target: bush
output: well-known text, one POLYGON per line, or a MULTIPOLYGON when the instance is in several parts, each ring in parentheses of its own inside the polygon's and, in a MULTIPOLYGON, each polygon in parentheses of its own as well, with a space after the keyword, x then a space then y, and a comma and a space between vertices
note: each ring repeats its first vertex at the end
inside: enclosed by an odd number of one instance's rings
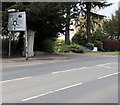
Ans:
POLYGON ((59 46, 55 46, 55 52, 71 52, 69 51, 76 53, 84 53, 86 50, 84 47, 77 44, 74 44, 70 45, 65 45, 59 46))
POLYGON ((78 35, 80 34, 75 34, 72 38, 72 42, 76 44, 83 45, 84 46, 87 42, 87 38, 84 34, 84 36, 78 35))
POLYGON ((54 52, 54 41, 50 39, 47 39, 43 41, 42 44, 42 51, 47 52, 51 52, 49 53, 54 52))
POLYGON ((60 41, 55 41, 54 44, 56 46, 65 45, 65 41, 63 40, 58 40, 60 41))
POLYGON ((94 46, 98 48, 98 51, 104 51, 103 47, 103 43, 100 41, 95 41, 94 44, 94 46))
POLYGON ((56 51, 54 52, 70 52, 70 47, 67 45, 63 45, 59 46, 55 46, 54 50, 56 51))
POLYGON ((86 47, 91 50, 95 49, 94 48, 94 44, 89 42, 89 43, 86 44, 86 47))
POLYGON ((70 51, 77 53, 84 53, 85 51, 85 49, 81 46, 77 44, 72 44, 74 45, 70 45, 70 51))
POLYGON ((120 51, 120 41, 118 40, 105 40, 101 41, 103 42, 103 47, 105 50, 106 51, 120 51))
MULTIPOLYGON (((18 44, 19 46, 19 44, 17 40, 11 40, 11 56, 18 55, 22 55, 22 52, 23 50, 19 48, 18 44)), ((8 56, 9 48, 9 39, 1 39, 2 43, 1 42, 2 46, 2 56, 6 56, 4 57, 8 56)))
POLYGON ((1 39, 2 43, 2 55, 4 56, 8 55, 8 51, 9 45, 8 47, 9 43, 9 40, 7 39, 1 39))

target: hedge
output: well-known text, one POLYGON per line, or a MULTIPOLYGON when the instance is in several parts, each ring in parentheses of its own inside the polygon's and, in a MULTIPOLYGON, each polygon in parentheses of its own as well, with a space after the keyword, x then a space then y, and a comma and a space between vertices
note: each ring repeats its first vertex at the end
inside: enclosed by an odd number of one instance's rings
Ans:
POLYGON ((120 51, 120 40, 102 40, 103 44, 103 47, 105 51, 120 51))

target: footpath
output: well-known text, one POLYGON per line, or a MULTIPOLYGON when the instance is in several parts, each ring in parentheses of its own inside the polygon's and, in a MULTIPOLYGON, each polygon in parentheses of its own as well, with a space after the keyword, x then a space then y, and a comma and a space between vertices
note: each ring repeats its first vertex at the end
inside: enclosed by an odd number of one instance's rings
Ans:
POLYGON ((2 63, 7 63, 14 62, 18 63, 19 62, 31 62, 38 61, 42 61, 47 60, 45 61, 50 60, 56 60, 61 59, 59 60, 64 59, 70 59, 66 56, 64 55, 66 54, 48 54, 44 55, 37 56, 31 57, 29 57, 27 61, 25 57, 16 57, 6 58, 2 58, 2 63))
POLYGON ((56 54, 46 54, 32 57, 27 60, 26 59, 25 57, 20 57, 6 58, 2 58, 0 61, 1 65, 2 63, 2 68, 6 68, 19 66, 23 66, 34 65, 41 64, 52 63, 61 62, 68 61, 72 59, 76 59, 80 58, 82 60, 89 58, 87 57, 92 57, 94 58, 96 56, 102 56, 102 54, 100 53, 86 53, 82 54, 72 53, 60 53, 56 54))
POLYGON ((2 63, 2 68, 14 67, 19 66, 25 66, 39 64, 53 63, 60 62, 67 60, 71 59, 69 58, 71 57, 66 54, 46 54, 44 55, 36 56, 28 58, 28 59, 27 61, 25 57, 18 57, 6 58, 2 58, 0 61, 1 65, 2 63))

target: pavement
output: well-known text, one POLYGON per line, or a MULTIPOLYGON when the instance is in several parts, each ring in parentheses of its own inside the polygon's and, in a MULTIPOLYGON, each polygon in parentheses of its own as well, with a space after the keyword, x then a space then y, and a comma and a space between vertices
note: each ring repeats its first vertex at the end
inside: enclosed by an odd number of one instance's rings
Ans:
MULTIPOLYGON (((29 57, 27 61, 25 57, 16 57, 6 58, 2 58, 0 61, 0 63, 4 64, 5 63, 19 63, 24 62, 22 63, 28 62, 26 63, 38 61, 42 62, 46 61, 57 60, 55 61, 60 60, 74 59, 78 57, 79 54, 80 56, 83 55, 97 55, 98 56, 102 54, 100 53, 86 53, 82 54, 81 52, 81 54, 73 53, 58 53, 54 54, 45 54, 38 56, 29 57)), ((109 56, 113 56, 115 55, 111 55, 109 56)))
POLYGON ((101 54, 104 58, 104 56, 109 56, 107 57, 111 56, 115 57, 113 56, 119 56, 117 55, 102 55, 101 53, 85 53, 83 54, 79 53, 81 54, 75 53, 57 53, 53 54, 43 54, 38 56, 30 57, 29 57, 27 61, 25 57, 19 57, 5 58, 0 59, 0 61, 2 68, 17 66, 25 65, 34 64, 34 63, 39 64, 52 63, 57 62, 61 62, 66 60, 66 61, 70 59, 76 59, 80 57, 87 56, 83 58, 87 59, 85 58, 90 56, 89 55, 97 56, 101 56, 101 54))
POLYGON ((118 103, 118 98, 119 100, 118 93, 118 73, 119 75, 118 66, 118 56, 116 55, 112 55, 90 54, 61 54, 59 55, 48 55, 43 57, 32 58, 28 61, 24 60, 24 58, 18 59, 15 58, 9 62, 7 62, 7 60, 3 63, 2 76, 2 80, 0 84, 2 83, 3 90, 2 93, 3 94, 2 101, 5 103, 118 103))

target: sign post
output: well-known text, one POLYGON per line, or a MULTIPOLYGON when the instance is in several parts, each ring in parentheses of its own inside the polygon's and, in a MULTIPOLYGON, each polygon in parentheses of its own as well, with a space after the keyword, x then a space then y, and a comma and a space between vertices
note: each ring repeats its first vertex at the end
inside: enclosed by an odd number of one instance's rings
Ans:
MULTIPOLYGON (((25 48, 26 52, 25 50, 26 54, 26 60, 28 60, 28 42, 27 33, 26 18, 26 12, 18 12, 12 11, 10 12, 9 10, 8 24, 8 31, 11 33, 13 30, 14 32, 17 31, 15 32, 24 31, 25 35, 25 43, 26 47, 25 45, 26 50, 25 48)), ((9 39, 10 43, 9 41, 9 48, 10 46, 9 51, 9 58, 10 56, 11 50, 10 52, 11 48, 10 45, 11 47, 11 42, 9 39)))
POLYGON ((28 42, 27 31, 25 31, 25 50, 26 60, 28 60, 28 42))
POLYGON ((11 32, 9 32, 9 59, 11 56, 11 32))

